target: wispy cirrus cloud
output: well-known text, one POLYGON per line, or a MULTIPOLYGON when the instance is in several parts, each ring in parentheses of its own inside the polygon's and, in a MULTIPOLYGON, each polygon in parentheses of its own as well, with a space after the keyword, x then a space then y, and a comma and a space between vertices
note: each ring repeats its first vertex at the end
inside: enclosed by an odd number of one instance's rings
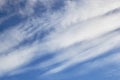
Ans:
MULTIPOLYGON (((0 75, 6 74, 13 71, 13 70, 17 71, 22 70, 21 67, 26 65, 37 59, 39 57, 43 57, 43 55, 51 54, 55 56, 53 58, 48 60, 49 61, 43 61, 43 63, 37 65, 32 67, 34 69, 44 69, 47 67, 53 66, 50 70, 46 71, 45 75, 46 74, 48 73, 50 74, 60 72, 70 67, 79 63, 83 63, 90 60, 105 54, 105 52, 109 51, 115 47, 118 47, 119 41, 120 41, 119 30, 120 11, 119 10, 115 12, 113 11, 120 8, 119 7, 120 1, 118 0, 106 0, 102 1, 92 0, 84 1, 86 0, 77 0, 73 1, 67 0, 68 1, 63 1, 64 5, 61 9, 55 10, 57 11, 52 10, 52 6, 55 5, 56 1, 52 0, 27 0, 26 4, 25 9, 21 9, 19 10, 22 15, 22 16, 26 16, 26 11, 29 16, 25 21, 6 30, 0 34, 0 54, 2 54, 0 57, 0 75), (47 9, 41 17, 36 16, 34 12, 35 11, 34 9, 37 3, 38 3, 44 6, 40 8, 46 7, 45 8, 47 9), (52 65, 61 63, 63 63, 56 67, 55 67, 52 65)), ((24 73, 25 70, 19 72, 24 73)))
POLYGON ((63 51, 53 58, 52 59, 45 62, 43 62, 43 64, 39 65, 43 67, 42 68, 51 66, 57 63, 59 63, 63 62, 63 64, 62 65, 52 69, 47 73, 55 73, 63 70, 71 66, 73 66, 79 63, 84 63, 82 62, 88 61, 95 58, 100 56, 106 54, 106 52, 114 48, 115 47, 120 46, 118 45, 119 43, 119 39, 120 41, 119 37, 120 37, 118 33, 117 34, 113 34, 108 36, 108 35, 103 37, 103 36, 99 38, 94 39, 96 40, 91 39, 93 40, 83 42, 79 44, 78 42, 77 45, 74 45, 67 49, 64 50, 66 51, 63 51))

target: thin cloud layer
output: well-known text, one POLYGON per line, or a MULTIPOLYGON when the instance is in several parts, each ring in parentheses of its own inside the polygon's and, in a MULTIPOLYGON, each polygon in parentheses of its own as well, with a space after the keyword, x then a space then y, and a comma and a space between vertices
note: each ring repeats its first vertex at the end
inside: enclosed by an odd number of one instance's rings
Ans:
MULTIPOLYGON (((2 17, 2 19, 0 19, 0 29, 5 28, 4 30, 0 30, 0 77, 2 77, 8 75, 12 75, 13 76, 17 74, 21 74, 25 72, 29 72, 31 70, 40 70, 42 69, 46 71, 41 75, 47 76, 59 73, 71 67, 81 63, 86 63, 86 61, 90 61, 91 60, 111 53, 106 53, 117 47, 119 47, 120 39, 119 33, 120 29, 119 23, 120 19, 120 1, 118 0, 104 0, 100 1, 96 0, 87 0, 89 1, 81 0, 72 0, 60 1, 61 5, 55 5, 59 2, 52 0, 29 0, 23 1, 25 0, 19 1, 19 0, 10 5, 23 4, 24 1, 25 3, 23 7, 19 6, 18 5, 16 10, 12 8, 15 13, 10 12, 12 11, 7 11, 8 9, 6 11, 10 13, 6 17, 2 17), (13 25, 8 28, 6 28, 2 26, 6 20, 12 19, 12 15, 19 15, 24 21, 19 22, 17 25, 13 25), (40 58, 42 59, 45 55, 52 55, 53 57, 46 60, 43 59, 42 62, 38 60, 36 64, 32 66, 28 65, 40 58), (56 6, 56 10, 52 8, 56 6), (60 7, 62 8, 57 8, 60 7), (55 65, 58 64, 60 65, 55 65), (45 69, 48 68, 47 70, 45 69)), ((97 64, 99 65, 103 65, 114 64, 110 58, 105 58, 105 62, 101 63, 101 59, 95 62, 94 65, 89 68, 88 64, 84 67, 89 69, 84 70, 88 72, 94 69, 92 68, 98 68, 98 66, 93 67, 97 64)), ((0 12, 4 12, 2 6, 6 6, 8 0, 5 0, 5 2, 0 1, 1 2, 0 7, 0 12)), ((120 63, 119 62, 117 63, 115 58, 116 65, 120 63)), ((118 56, 119 58, 119 52, 118 54, 117 52, 118 56)), ((110 54, 113 55, 114 53, 110 54)))

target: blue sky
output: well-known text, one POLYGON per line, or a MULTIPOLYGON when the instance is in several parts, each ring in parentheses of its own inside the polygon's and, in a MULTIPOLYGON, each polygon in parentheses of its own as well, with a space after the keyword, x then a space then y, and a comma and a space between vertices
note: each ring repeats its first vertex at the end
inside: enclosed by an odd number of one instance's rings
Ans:
POLYGON ((120 36, 120 0, 14 0, 16 1, 8 0, 0 0, 0 80, 119 80, 120 76, 120 36))

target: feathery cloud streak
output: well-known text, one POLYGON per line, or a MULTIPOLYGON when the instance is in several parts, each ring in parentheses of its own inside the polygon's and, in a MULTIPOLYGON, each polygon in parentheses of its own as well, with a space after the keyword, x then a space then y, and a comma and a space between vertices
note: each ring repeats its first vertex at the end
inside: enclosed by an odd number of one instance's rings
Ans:
POLYGON ((51 54, 52 52, 55 57, 54 57, 48 61, 43 62, 43 64, 38 64, 38 68, 36 69, 42 69, 44 67, 49 67, 54 64, 58 63, 62 63, 63 64, 57 67, 54 67, 47 72, 49 74, 61 71, 65 69, 78 63, 81 63, 86 61, 100 56, 101 55, 105 54, 105 52, 109 51, 115 47, 116 47, 120 46, 118 45, 120 40, 119 31, 118 29, 120 28, 119 24, 120 18, 120 12, 119 10, 120 6, 120 1, 118 0, 106 0, 102 1, 94 0, 87 0, 89 1, 82 0, 68 1, 70 0, 64 1, 63 2, 64 6, 56 11, 52 10, 52 6, 55 5, 56 1, 52 0, 27 0, 27 2, 24 10, 20 9, 19 11, 22 16, 30 15, 29 16, 25 22, 21 22, 21 23, 9 29, 7 29, 3 32, 1 32, 0 37, 0 75, 7 74, 7 73, 19 68, 26 65, 32 61, 36 58, 41 57, 46 54, 51 54), (46 8, 46 12, 40 17, 36 16, 34 12, 35 10, 34 11, 35 6, 38 2, 46 8), (28 11, 27 15, 25 12, 28 11), (104 37, 105 33, 107 35, 104 37), (115 12, 113 11, 116 10, 115 12), (116 32, 111 32, 114 31, 116 32), (59 51, 61 52, 56 52, 59 51), (56 54, 53 53, 55 52, 56 54))

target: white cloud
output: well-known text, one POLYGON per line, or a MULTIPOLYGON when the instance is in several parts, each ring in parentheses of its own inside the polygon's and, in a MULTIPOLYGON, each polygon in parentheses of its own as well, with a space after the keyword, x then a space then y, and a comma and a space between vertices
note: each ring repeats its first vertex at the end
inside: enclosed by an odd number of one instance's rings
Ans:
POLYGON ((80 45, 76 47, 77 46, 70 48, 72 49, 67 49, 69 50, 64 52, 63 50, 63 53, 58 53, 61 55, 58 55, 54 58, 53 59, 48 61, 48 62, 42 64, 41 66, 43 66, 43 68, 47 66, 47 67, 53 64, 67 60, 64 64, 64 61, 62 65, 52 69, 50 71, 49 70, 47 74, 50 73, 55 73, 63 70, 78 63, 79 63, 92 59, 101 55, 117 46, 119 46, 118 43, 119 45, 120 37, 118 33, 117 34, 110 36, 112 37, 108 36, 110 37, 104 36, 108 38, 107 39, 103 39, 105 38, 103 37, 98 38, 100 39, 97 39, 97 42, 95 39, 95 41, 93 40, 93 43, 88 46, 87 44, 91 42, 92 42, 92 40, 91 40, 83 45, 83 47, 87 48, 85 50, 84 48, 82 49, 81 45, 80 45), (103 38, 101 41, 101 39, 100 38, 102 38, 103 38), (93 46, 94 45, 96 46, 93 46))
POLYGON ((92 18, 102 15, 108 12, 120 7, 120 1, 118 0, 103 0, 105 1, 101 0, 100 1, 98 0, 86 0, 88 1, 84 0, 73 1, 67 0, 69 1, 66 1, 65 11, 64 15, 62 14, 64 16, 62 20, 62 26, 66 27, 66 25, 71 25, 77 23, 77 22, 86 20, 92 18))
POLYGON ((0 41, 1 43, 0 48, 0 52, 4 52, 13 47, 16 45, 17 45, 23 40, 25 36, 19 31, 16 29, 13 29, 5 31, 4 32, 0 34, 0 41))
MULTIPOLYGON (((119 0, 103 0, 105 1, 92 0, 84 1, 86 0, 82 0, 78 1, 65 1, 65 7, 61 10, 57 12, 52 13, 48 11, 44 17, 31 17, 27 20, 19 25, 12 28, 6 31, 0 35, 0 41, 2 42, 0 46, 0 52, 2 52, 6 51, 15 46, 26 39, 28 39, 33 36, 37 33, 41 32, 41 31, 53 28, 53 31, 44 38, 44 41, 41 42, 39 38, 32 44, 25 46, 26 47, 21 46, 21 48, 14 51, 9 54, 4 56, 0 56, 0 75, 1 75, 10 71, 12 71, 19 67, 28 63, 33 60, 32 57, 39 57, 48 52, 54 52, 58 50, 61 50, 62 52, 54 58, 47 62, 43 63, 42 67, 48 67, 53 64, 56 63, 66 60, 68 60, 62 65, 47 72, 49 73, 53 73, 61 71, 68 67, 73 65, 96 57, 103 54, 105 52, 110 50, 116 46, 118 46, 120 39, 119 33, 116 32, 115 34, 108 36, 104 37, 103 35, 119 28, 120 15, 118 11, 118 13, 114 13, 110 15, 102 16, 103 15, 109 11, 111 11, 117 8, 119 8, 120 2, 119 0), (37 52, 37 54, 34 53, 37 52)), ((30 10, 32 13, 32 10, 38 0, 33 0, 28 0, 28 2, 26 9, 30 10)), ((53 4, 54 0, 39 0, 40 1, 47 7, 49 7, 53 4)), ((37 67, 41 67, 41 65, 37 67)))
POLYGON ((119 13, 117 14, 115 14, 101 18, 100 16, 100 18, 96 18, 92 20, 86 21, 82 23, 80 23, 73 25, 73 27, 68 29, 68 30, 63 31, 59 33, 56 33, 50 36, 50 38, 48 38, 49 42, 47 43, 51 43, 51 45, 57 48, 59 48, 57 47, 62 48, 67 47, 78 42, 91 39, 99 36, 104 34, 108 32, 116 29, 119 28, 119 17, 120 17, 119 13))
POLYGON ((6 0, 0 0, 0 10, 4 4, 5 4, 6 0))
POLYGON ((0 76, 1 76, 7 73, 20 67, 21 66, 26 65, 31 59, 32 61, 33 56, 34 58, 36 47, 32 46, 29 47, 21 48, 17 50, 15 50, 9 54, 8 55, 0 56, 0 76))

